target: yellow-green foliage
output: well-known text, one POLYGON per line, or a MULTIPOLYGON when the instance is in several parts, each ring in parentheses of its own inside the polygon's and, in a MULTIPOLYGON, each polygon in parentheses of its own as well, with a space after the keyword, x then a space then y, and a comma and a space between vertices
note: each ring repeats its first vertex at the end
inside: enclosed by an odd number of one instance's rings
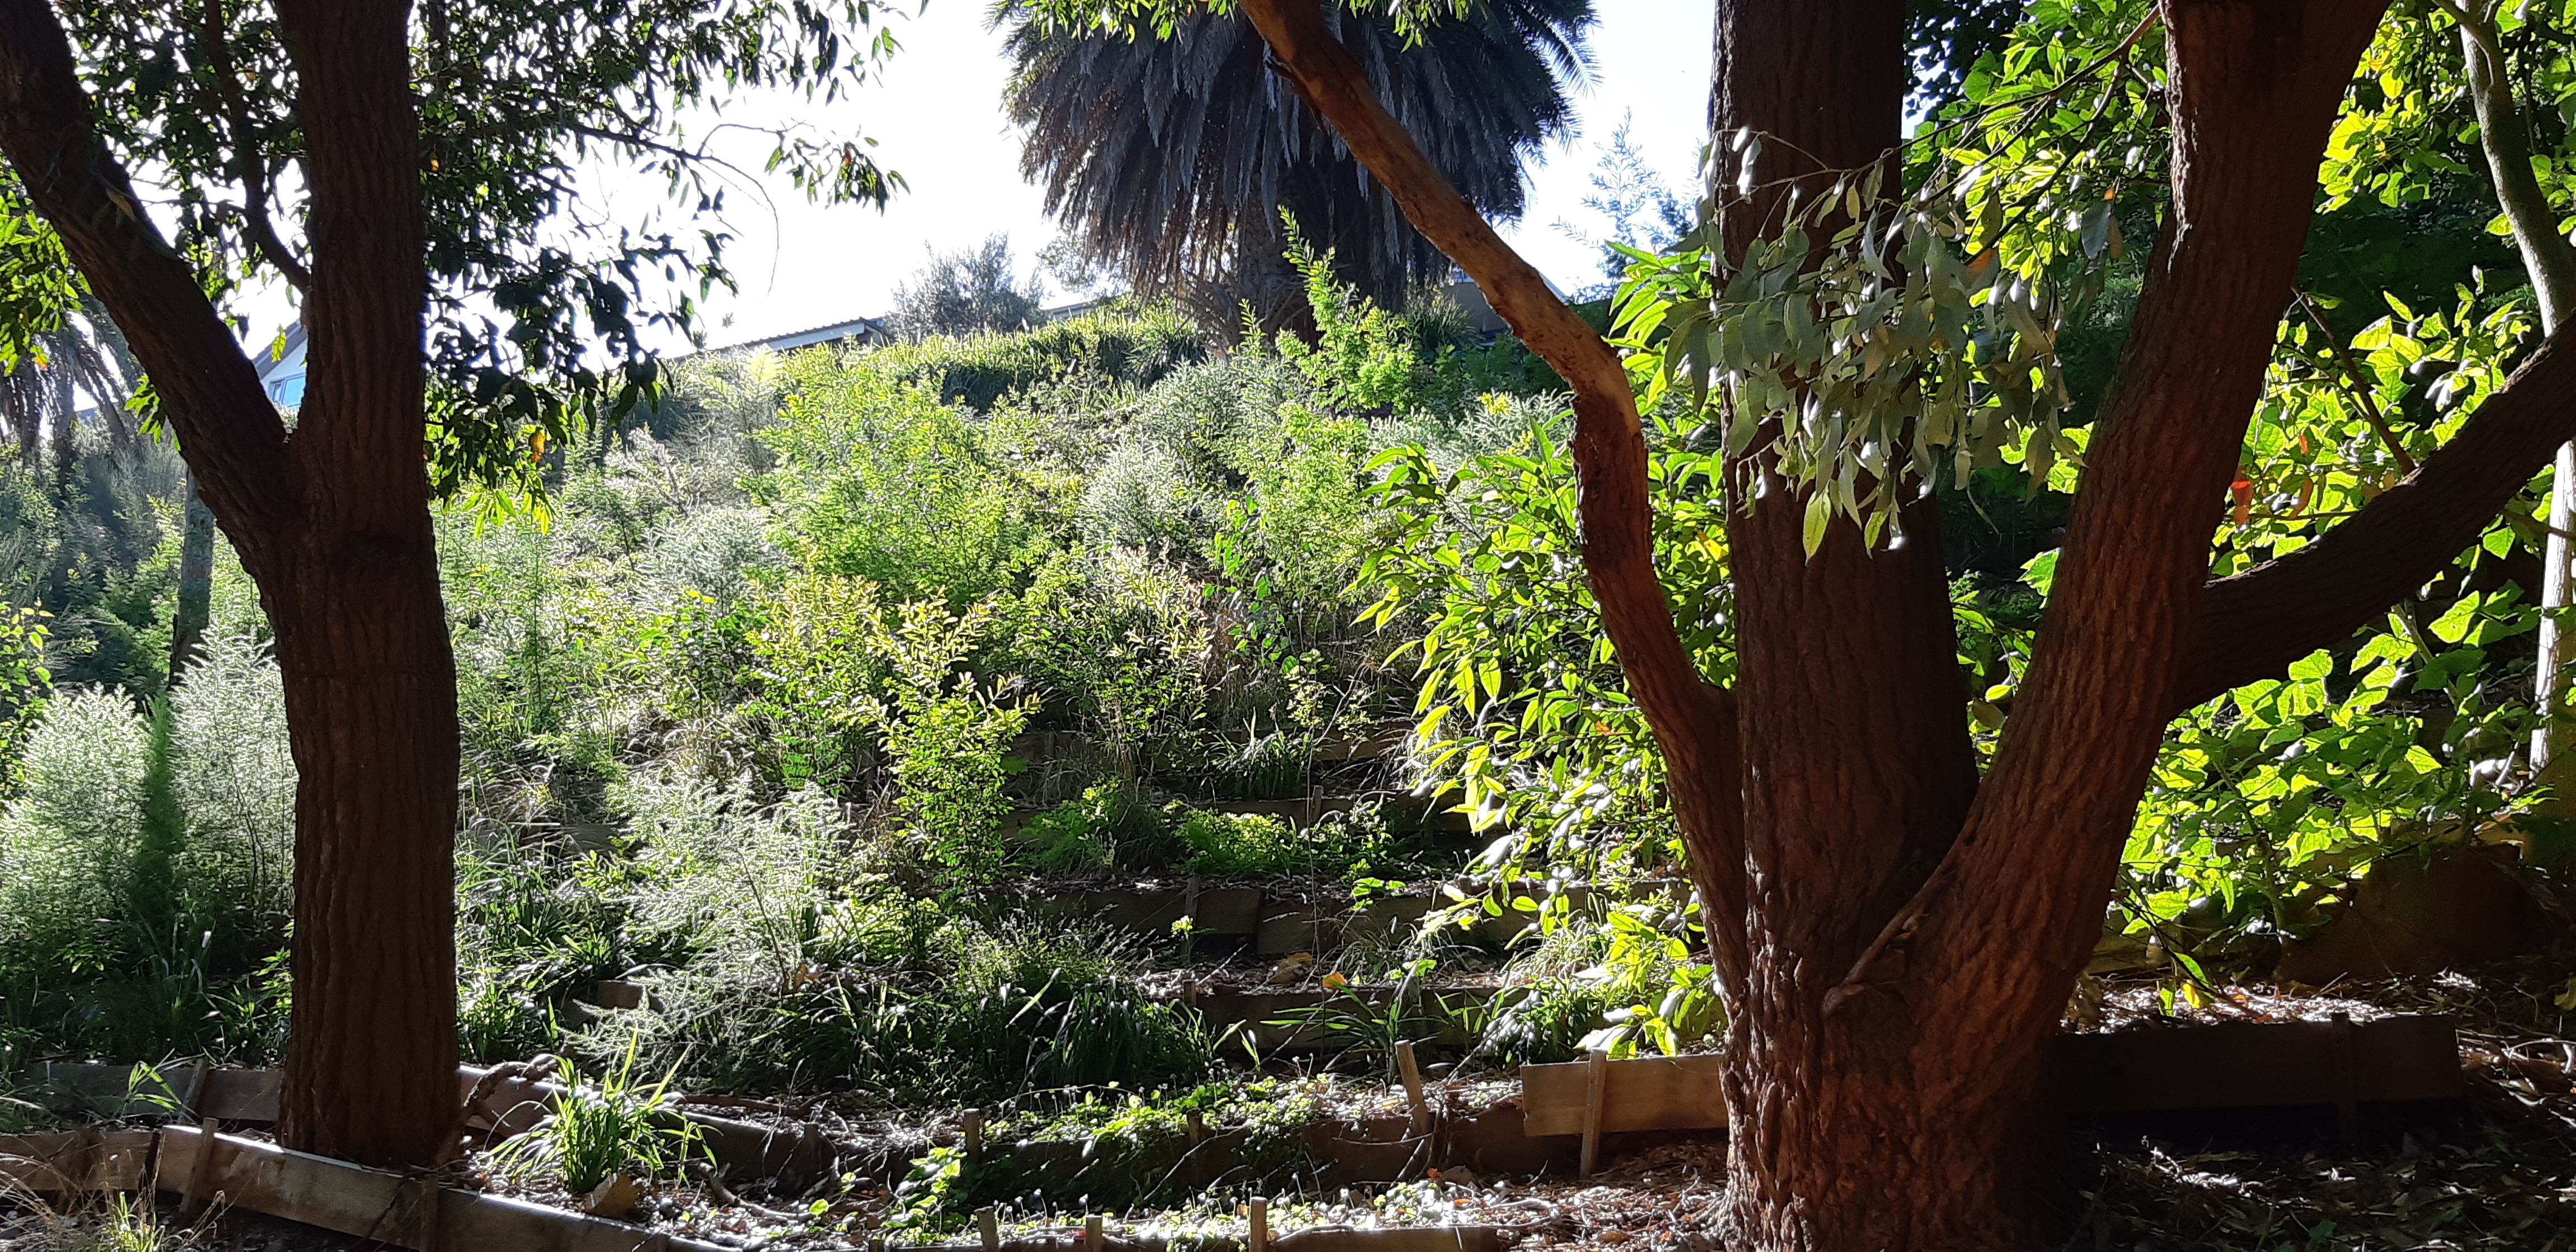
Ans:
POLYGON ((1064 510, 964 411, 940 400, 930 385, 903 381, 868 354, 846 357, 813 351, 788 358, 789 385, 777 424, 759 434, 781 463, 757 484, 763 499, 780 505, 806 562, 815 569, 867 579, 898 601, 932 597, 965 602, 1011 587, 1054 545, 1064 510))
POLYGON ((1089 377, 1131 390, 1149 387, 1178 366, 1206 358, 1205 339, 1187 318, 1165 305, 1130 306, 1123 304, 1052 322, 1026 332, 958 337, 936 336, 917 344, 875 348, 858 358, 870 370, 897 382, 924 384, 940 400, 980 410, 991 408, 1014 392, 1078 377, 1089 377))

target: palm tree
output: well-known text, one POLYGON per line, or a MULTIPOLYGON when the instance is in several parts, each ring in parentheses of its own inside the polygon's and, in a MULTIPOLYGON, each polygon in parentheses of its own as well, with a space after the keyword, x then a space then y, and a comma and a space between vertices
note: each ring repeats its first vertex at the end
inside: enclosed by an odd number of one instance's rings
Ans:
MULTIPOLYGON (((1221 325, 1231 323, 1236 300, 1248 301, 1272 327, 1302 305, 1301 284, 1285 262, 1280 213, 1294 215, 1310 243, 1336 252, 1338 270, 1381 304, 1400 305, 1410 286, 1447 276, 1450 262, 1407 223, 1391 199, 1267 62, 1266 45, 1245 18, 1202 13, 1181 20, 1168 38, 1131 40, 1116 32, 1073 32, 1033 18, 1030 0, 996 0, 993 22, 1012 25, 1008 46, 1018 66, 1007 100, 1014 120, 1027 129, 1022 171, 1047 187, 1048 205, 1087 257, 1145 293, 1178 291, 1221 325)), ((1590 71, 1583 38, 1594 16, 1592 0, 1491 0, 1470 17, 1437 23, 1410 41, 1386 15, 1358 16, 1331 5, 1329 21, 1361 60, 1380 97, 1457 188, 1489 219, 1515 219, 1524 208, 1523 162, 1572 123, 1566 89, 1590 71)))

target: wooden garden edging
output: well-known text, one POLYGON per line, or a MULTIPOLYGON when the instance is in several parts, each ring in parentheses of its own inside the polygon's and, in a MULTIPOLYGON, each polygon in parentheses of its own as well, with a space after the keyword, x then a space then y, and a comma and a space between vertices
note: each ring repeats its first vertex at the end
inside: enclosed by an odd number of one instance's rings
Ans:
MULTIPOLYGON (((1268 1238, 1259 1245, 1268 1252, 1501 1252, 1500 1230, 1489 1226, 1423 1226, 1370 1228, 1318 1227, 1268 1238)), ((1063 1234, 1001 1239, 991 1243, 972 1243, 888 1248, 888 1252, 1166 1252, 1173 1241, 1158 1237, 1136 1238, 1105 1234, 1096 1249, 1070 1229, 1063 1234)), ((1194 1245, 1205 1247, 1204 1241, 1193 1240, 1194 1245)))
MULTIPOLYGON (((723 1252, 723 1246, 500 1196, 467 1191, 190 1127, 170 1126, 155 1130, 81 1131, 35 1136, 0 1136, 0 1178, 32 1191, 54 1194, 152 1189, 182 1196, 184 1202, 212 1201, 418 1252, 723 1252)), ((1269 1252, 1500 1252, 1499 1234, 1493 1227, 1316 1228, 1264 1241, 1269 1252)), ((1104 1237, 1078 1244, 1069 1238, 1039 1237, 903 1252, 1160 1252, 1167 1240, 1104 1237)))
MULTIPOLYGON (((2247 1023, 2057 1036, 2051 1041, 2050 1078, 2060 1108, 2074 1115, 2307 1106, 2336 1106, 2349 1129, 2360 1103, 2454 1099, 2463 1093, 2456 1027, 2439 1016, 2396 1016, 2358 1024, 2339 1016, 2324 1022, 2247 1023)), ((1524 1130, 1530 1136, 1584 1135, 1590 1141, 1602 1133, 1723 1128, 1726 1124, 1719 1055, 1691 1055, 1522 1067, 1524 1130)))
POLYGON ((158 1130, 84 1131, 55 1135, 0 1137, 0 1176, 46 1194, 153 1189, 195 1200, 208 1200, 398 1247, 432 1252, 507 1249, 517 1252, 723 1252, 717 1244, 652 1231, 518 1200, 457 1189, 191 1127, 169 1126, 158 1130))
MULTIPOLYGON (((102 1117, 171 1116, 272 1125, 278 1116, 282 1071, 179 1066, 156 1072, 154 1068, 48 1062, 42 1071, 44 1082, 79 1103, 83 1110, 102 1117)), ((806 1127, 777 1128, 684 1110, 676 1115, 695 1127, 707 1153, 729 1178, 778 1178, 783 1189, 796 1191, 835 1171, 837 1150, 828 1136, 806 1127)), ((494 1083, 477 1110, 470 1110, 467 1124, 505 1136, 525 1131, 541 1119, 562 1090, 557 1084, 507 1076, 494 1083)), ((476 1067, 459 1067, 459 1097, 469 1096, 490 1072, 476 1067)))

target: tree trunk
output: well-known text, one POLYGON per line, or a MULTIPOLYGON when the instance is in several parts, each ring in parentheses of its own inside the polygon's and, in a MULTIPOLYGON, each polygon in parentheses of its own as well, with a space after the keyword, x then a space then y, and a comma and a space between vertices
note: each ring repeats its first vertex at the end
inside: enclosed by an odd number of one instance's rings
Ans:
MULTIPOLYGON (((2103 409, 2041 639, 1991 770, 1974 782, 1929 506, 1909 507, 1898 545, 1869 555, 1841 521, 1811 561, 1795 548, 1796 501, 1776 490, 1732 519, 1740 683, 1734 693, 1704 687, 1674 639, 1644 540, 1643 446, 1625 373, 1425 161, 1326 30, 1313 0, 1241 0, 1289 75, 1420 228, 1476 279, 1516 333, 1573 386, 1586 565, 1632 691, 1663 748, 1730 1011, 1731 1221, 1741 1244, 1768 1252, 1901 1252, 2038 1246, 2058 1179, 2038 1084, 2040 1055, 2099 933, 2117 859, 2165 725, 2184 693, 2239 680, 2339 637, 2459 551, 2453 538, 2530 473, 2576 421, 2556 402, 2576 360, 2545 347, 2446 449, 2349 523, 2293 556, 2204 591, 2209 549, 2310 220, 2315 169, 2336 107, 2381 6, 2344 0, 2165 0, 2175 153, 2174 200, 2111 400, 2103 409)), ((1891 140, 1904 83, 1894 0, 1720 1, 1713 120, 1784 136, 1825 164, 1862 165, 1891 140)), ((1759 459, 1729 474, 1738 487, 1764 482, 1759 459)))
POLYGON ((2030 1198, 2048 1195, 2048 1146, 2035 1140, 2038 1058, 2099 935, 2120 852, 2173 704, 2207 572, 2209 549, 2309 226, 2313 193, 2309 181, 2354 62, 2376 25, 2378 6, 2323 0, 2259 5, 2227 0, 2168 0, 2164 7, 2177 176, 2169 226, 2153 257, 2114 393, 2102 411, 2040 638, 1994 761, 1942 862, 1826 999, 1827 1030, 1858 1075, 1789 1076, 1847 1097, 1789 1111, 1787 1137, 1815 1141, 1821 1161, 1848 1162, 1859 1178, 1808 1171, 1805 1187, 1737 1197, 1736 1218, 1773 1248, 2013 1248, 2041 1242, 2030 1198), (1847 1212, 1799 1211, 1798 1202, 1829 1181, 1858 1193, 1903 1196, 1903 1218, 1863 1224, 1847 1212), (1887 1151, 1856 1157, 1846 1116, 1885 1133, 1887 1151))
POLYGON ((293 553, 283 592, 265 596, 276 633, 291 739, 298 771, 292 1046, 282 1107, 284 1140, 299 1149, 366 1163, 418 1165, 437 1160, 451 1139, 457 1113, 453 842, 459 760, 454 675, 421 476, 414 471, 348 484, 350 494, 412 488, 415 524, 342 527, 293 553))
POLYGON ((297 805, 294 1043, 282 1105, 283 1138, 290 1147, 371 1163, 423 1164, 441 1157, 457 1119, 453 855, 459 758, 454 672, 421 457, 425 419, 423 216, 407 39, 408 5, 397 0, 281 0, 278 10, 298 72, 311 195, 307 229, 315 276, 306 305, 310 383, 293 444, 304 474, 305 528, 276 551, 276 569, 262 581, 276 639, 300 784, 297 805))
POLYGON ((43 393, 45 380, 31 360, 22 360, 15 369, 0 377, 0 417, 4 417, 17 444, 17 458, 20 464, 31 472, 39 468, 45 397, 43 393))
POLYGON ((458 759, 453 663, 440 598, 424 466, 424 227, 407 37, 408 5, 397 0, 280 0, 275 11, 296 70, 308 197, 310 391, 291 436, 192 270, 141 214, 131 179, 96 133, 66 34, 45 0, 0 0, 0 147, 146 369, 205 500, 258 584, 277 638, 298 786, 292 1038, 282 1101, 282 1137, 290 1147, 380 1166, 427 1166, 446 1154, 456 1121, 452 855, 458 759))
POLYGON ((193 470, 187 475, 187 492, 177 574, 176 598, 166 684, 174 689, 182 682, 185 670, 199 654, 203 637, 210 625, 215 526, 213 515, 202 499, 193 470))
POLYGON ((51 358, 43 372, 48 391, 52 434, 52 470, 58 495, 68 498, 78 461, 77 421, 73 363, 69 342, 75 332, 67 327, 47 337, 48 354, 51 358))
MULTIPOLYGON (((2030 1154, 2031 1131, 2011 1108, 1927 1108, 1937 1089, 1918 1084, 1902 1043, 1914 1027, 1891 1005, 1829 1022, 1825 998, 1890 916, 1917 890, 1960 828, 1977 787, 1934 499, 1909 505, 1888 548, 1871 553, 1856 528, 1837 523, 1811 558, 1802 544, 1802 503, 1759 448, 1728 470, 1735 492, 1729 532, 1735 587, 1744 856, 1754 866, 1742 919, 1750 959, 1733 980, 1726 1044, 1731 1143, 1729 1170, 1737 1236, 1763 1248, 1910 1248, 1918 1231, 2003 1228, 1996 1213, 2023 1208, 2034 1189, 2000 1157, 2030 1154)), ((1748 127, 1769 136, 1754 182, 1817 181, 1887 160, 1897 144, 1907 78, 1902 0, 1853 0, 1785 5, 1721 0, 1717 12, 1710 122, 1717 136, 1748 127)), ((1737 204, 1719 224, 1729 248, 1741 249, 1776 211, 1776 195, 1737 204)), ((1688 826, 1694 860, 1723 853, 1697 829, 1688 826)))

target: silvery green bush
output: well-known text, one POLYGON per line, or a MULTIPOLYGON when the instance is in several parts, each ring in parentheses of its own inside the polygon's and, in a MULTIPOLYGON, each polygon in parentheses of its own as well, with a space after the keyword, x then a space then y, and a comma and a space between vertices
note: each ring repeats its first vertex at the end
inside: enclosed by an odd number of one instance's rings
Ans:
POLYGON ((20 762, 22 791, 0 818, 0 950, 12 964, 40 963, 75 970, 94 966, 113 952, 112 918, 120 917, 142 823, 144 777, 150 736, 146 721, 125 694, 102 686, 62 689, 46 705, 27 736, 20 762))
POLYGON ((209 633, 202 653, 173 697, 174 787, 189 830, 181 880, 183 894, 251 907, 255 912, 281 917, 290 912, 297 772, 291 755, 280 671, 265 647, 248 628, 221 626, 209 633))

